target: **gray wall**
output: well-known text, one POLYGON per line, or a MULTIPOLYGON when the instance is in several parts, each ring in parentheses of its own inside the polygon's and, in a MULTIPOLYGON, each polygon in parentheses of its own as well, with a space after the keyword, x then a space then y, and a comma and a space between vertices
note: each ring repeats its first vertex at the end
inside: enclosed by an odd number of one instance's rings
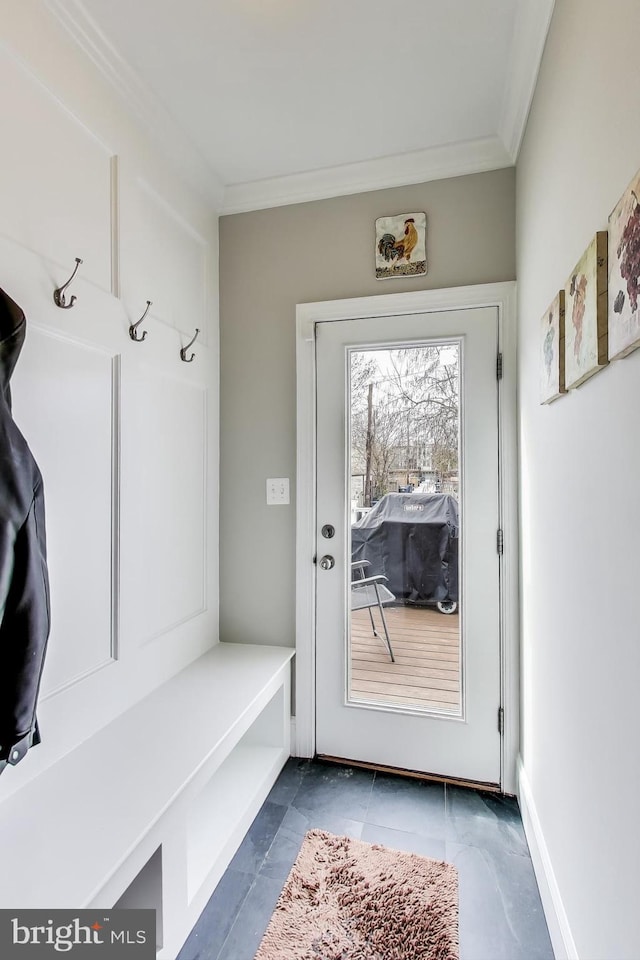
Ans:
POLYGON ((522 554, 523 761, 542 842, 546 846, 576 952, 584 960, 636 960, 640 953, 640 914, 638 910, 638 864, 640 833, 635 812, 640 785, 640 751, 638 745, 638 679, 640 675, 640 592, 638 585, 640 443, 638 425, 640 402, 640 351, 610 365, 578 389, 547 407, 539 404, 540 319, 596 231, 607 228, 608 216, 640 165, 640 65, 640 4, 635 0, 557 0, 517 174, 522 554))
POLYGON ((221 353, 221 491, 220 578, 221 640, 294 645, 296 408, 295 313, 296 303, 509 280, 515 278, 515 174, 511 169, 224 217, 220 222, 221 353), (374 267, 374 222, 377 217, 412 211, 427 212, 429 274, 419 278, 376 281, 374 267), (265 506, 266 477, 291 477, 292 501, 290 506, 265 506))

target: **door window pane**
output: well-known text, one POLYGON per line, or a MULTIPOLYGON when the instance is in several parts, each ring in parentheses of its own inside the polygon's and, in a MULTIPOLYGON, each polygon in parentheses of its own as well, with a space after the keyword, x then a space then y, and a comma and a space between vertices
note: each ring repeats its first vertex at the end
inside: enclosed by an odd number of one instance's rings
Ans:
POLYGON ((459 572, 460 516, 460 390, 462 342, 442 341, 390 349, 350 351, 350 395, 349 468, 351 528, 348 701, 461 716, 462 710, 461 655, 461 588, 459 572))

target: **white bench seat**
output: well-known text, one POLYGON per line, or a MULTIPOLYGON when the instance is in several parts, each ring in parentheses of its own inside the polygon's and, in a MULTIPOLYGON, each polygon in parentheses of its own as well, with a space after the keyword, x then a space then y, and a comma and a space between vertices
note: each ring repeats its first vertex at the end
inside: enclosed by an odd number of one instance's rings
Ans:
POLYGON ((74 908, 123 905, 157 907, 161 959, 173 960, 289 755, 289 663, 294 651, 288 648, 220 643, 0 805, 0 907, 74 908))

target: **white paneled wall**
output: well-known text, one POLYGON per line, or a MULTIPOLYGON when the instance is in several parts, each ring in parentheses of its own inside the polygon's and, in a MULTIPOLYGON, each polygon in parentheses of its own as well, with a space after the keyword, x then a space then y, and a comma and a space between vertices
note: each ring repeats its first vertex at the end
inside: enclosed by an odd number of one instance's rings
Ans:
MULTIPOLYGON (((208 481, 206 470, 207 431, 207 391, 201 384, 166 373, 153 365, 123 364, 122 399, 128 415, 122 426, 122 470, 131 480, 122 491, 121 520, 121 545, 122 597, 121 620, 123 643, 128 645, 148 642, 172 631, 176 626, 201 616, 206 606, 206 528, 208 481)), ((201 349, 196 343, 191 350, 197 358, 185 368, 188 373, 200 357, 201 349)))
POLYGON ((45 698, 113 661, 117 638, 112 609, 112 550, 117 531, 114 522, 117 505, 113 471, 117 445, 119 356, 110 350, 63 335, 57 330, 32 324, 13 382, 13 414, 28 441, 46 479, 48 556, 51 592, 54 603, 48 656, 41 694, 45 698))
POLYGON ((42 81, 29 63, 17 60, 6 52, 0 58, 0 106, 2 118, 2 183, 1 228, 3 234, 53 265, 58 265, 64 270, 78 255, 85 258, 83 275, 108 293, 112 290, 111 245, 113 221, 112 187, 110 173, 113 150, 95 133, 94 118, 81 119, 60 100, 54 88, 42 81))
POLYGON ((142 177, 123 178, 121 193, 121 272, 123 296, 129 302, 143 304, 154 295, 149 315, 190 336, 196 327, 201 331, 200 342, 208 343, 209 328, 207 275, 209 267, 209 252, 206 240, 142 177))
POLYGON ((43 742, 0 778, 0 804, 218 641, 217 486, 218 444, 217 223, 215 212, 167 163, 93 64, 76 48, 41 0, 25 0, 3 18, 0 41, 0 284, 27 313, 27 341, 13 379, 14 414, 42 469, 45 487, 51 589, 52 627, 39 711, 43 742), (72 310, 55 306, 52 293, 71 273, 77 256, 84 261, 66 295, 78 296, 72 310), (137 344, 129 337, 129 324, 140 318, 149 299, 154 303, 142 326, 148 337, 137 344), (179 351, 199 329, 192 363, 183 363, 179 351))

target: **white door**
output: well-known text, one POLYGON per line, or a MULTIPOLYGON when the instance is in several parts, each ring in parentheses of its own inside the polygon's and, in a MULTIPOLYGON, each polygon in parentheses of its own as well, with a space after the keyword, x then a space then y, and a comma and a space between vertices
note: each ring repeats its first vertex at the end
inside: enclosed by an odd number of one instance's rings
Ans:
POLYGON ((317 414, 316 649, 316 749, 318 754, 493 784, 500 782, 500 641, 498 529, 499 525, 499 439, 497 378, 498 312, 494 306, 424 314, 316 323, 317 414))

